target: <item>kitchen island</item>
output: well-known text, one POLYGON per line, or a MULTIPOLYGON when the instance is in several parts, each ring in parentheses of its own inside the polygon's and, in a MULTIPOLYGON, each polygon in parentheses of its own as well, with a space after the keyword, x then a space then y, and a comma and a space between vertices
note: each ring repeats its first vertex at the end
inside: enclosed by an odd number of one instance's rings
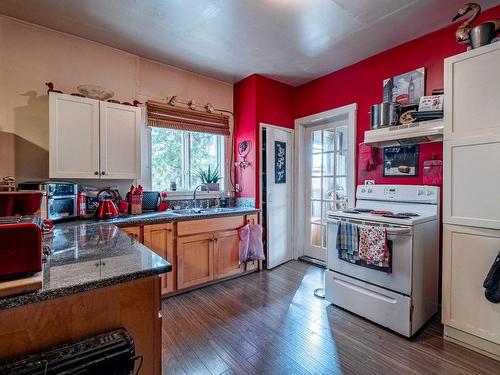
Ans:
MULTIPOLYGON (((256 209, 237 208, 230 210, 207 210, 203 212, 180 211, 127 216, 100 222, 85 220, 57 224, 52 237, 44 239, 44 245, 51 249, 45 260, 42 273, 43 285, 39 291, 0 299, 0 362, 28 353, 39 352, 56 345, 75 341, 119 328, 125 328, 134 340, 137 354, 144 356, 141 374, 161 374, 161 295, 168 277, 174 274, 174 265, 179 266, 176 245, 169 254, 158 251, 162 239, 175 239, 184 244, 185 259, 180 280, 186 280, 188 272, 197 277, 197 272, 205 270, 198 262, 194 274, 188 267, 189 259, 199 259, 205 249, 211 251, 211 258, 216 248, 222 265, 238 264, 234 251, 237 247, 237 232, 226 230, 251 221, 257 222, 256 209), (218 229, 225 237, 220 242, 231 245, 217 247, 214 235, 218 229), (212 230, 210 239, 199 241, 199 230, 212 230), (194 236, 197 242, 189 248, 185 242, 194 236), (224 249, 229 249, 231 254, 223 254, 224 249), (145 241, 144 233, 150 237, 145 241)), ((213 276, 216 267, 207 266, 213 276)), ((185 281, 185 285, 196 285, 197 279, 189 284, 185 281)), ((177 286, 177 276, 171 284, 177 286)), ((231 273, 220 274, 226 276, 231 273)))

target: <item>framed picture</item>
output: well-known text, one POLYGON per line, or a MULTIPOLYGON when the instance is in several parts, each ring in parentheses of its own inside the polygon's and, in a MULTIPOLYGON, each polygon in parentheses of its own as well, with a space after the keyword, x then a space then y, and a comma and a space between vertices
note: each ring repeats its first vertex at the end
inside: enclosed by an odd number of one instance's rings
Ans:
POLYGON ((418 69, 393 77, 383 80, 383 94, 384 102, 397 102, 403 105, 419 104, 420 99, 425 93, 425 68, 424 67, 418 69))
POLYGON ((286 143, 279 141, 275 141, 275 183, 277 184, 286 183, 286 143))
POLYGON ((407 145, 405 146, 401 146, 385 147, 383 150, 383 177, 413 177, 418 176, 419 145, 407 145))

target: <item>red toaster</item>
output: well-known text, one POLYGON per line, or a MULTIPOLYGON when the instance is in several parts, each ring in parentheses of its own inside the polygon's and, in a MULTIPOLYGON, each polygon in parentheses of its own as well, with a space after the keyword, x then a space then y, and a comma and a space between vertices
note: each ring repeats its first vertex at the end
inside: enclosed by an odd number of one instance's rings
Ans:
POLYGON ((28 216, 6 217, 0 217, 0 279, 8 279, 29 276, 42 270, 42 229, 40 217, 33 215, 28 216))

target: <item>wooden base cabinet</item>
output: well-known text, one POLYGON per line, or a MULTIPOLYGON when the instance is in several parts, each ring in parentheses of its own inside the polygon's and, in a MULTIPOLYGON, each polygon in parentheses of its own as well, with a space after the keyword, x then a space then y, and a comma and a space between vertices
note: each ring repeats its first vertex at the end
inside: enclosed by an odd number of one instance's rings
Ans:
POLYGON ((215 234, 215 250, 214 248, 215 256, 215 278, 222 278, 241 273, 244 267, 239 265, 239 237, 237 229, 231 231, 219 232, 215 234))
POLYGON ((145 225, 143 231, 143 244, 168 261, 172 264, 172 271, 161 276, 161 289, 162 295, 170 293, 176 290, 176 279, 175 275, 176 269, 176 261, 174 241, 174 230, 173 223, 145 225))
POLYGON ((200 234, 184 236, 177 239, 177 273, 178 289, 183 289, 214 280, 214 237, 213 233, 203 233, 200 234))
POLYGON ((260 266, 260 261, 252 261, 239 265, 239 239, 238 230, 246 223, 258 224, 258 214, 251 215, 233 216, 146 225, 123 227, 121 229, 168 261, 172 264, 172 271, 161 276, 161 290, 162 296, 170 295, 180 291, 185 291, 213 281, 241 274, 258 270, 260 266))

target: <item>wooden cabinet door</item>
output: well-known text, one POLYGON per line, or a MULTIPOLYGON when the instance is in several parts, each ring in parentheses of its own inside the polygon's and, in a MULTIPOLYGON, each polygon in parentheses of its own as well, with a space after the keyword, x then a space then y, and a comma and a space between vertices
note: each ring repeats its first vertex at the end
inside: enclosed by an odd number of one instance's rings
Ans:
POLYGON ((135 226, 131 227, 125 227, 119 228, 123 231, 128 234, 132 237, 138 241, 142 243, 141 228, 140 226, 135 226))
POLYGON ((215 278, 221 278, 236 274, 241 273, 244 267, 239 265, 239 238, 237 229, 229 231, 219 232, 215 234, 215 278))
POLYGON ((49 98, 49 174, 50 178, 99 178, 99 101, 97 100, 56 93, 50 93, 49 98))
POLYGON ((198 234, 180 237, 177 238, 177 285, 178 289, 186 288, 207 282, 214 279, 214 240, 212 232, 211 233, 198 234))
POLYGON ((494 230, 448 225, 444 225, 443 232, 443 309, 442 313, 443 323, 457 329, 480 337, 500 345, 500 304, 494 304, 488 301, 484 295, 483 282, 500 248, 500 230, 494 230))
POLYGON ((173 224, 171 223, 164 224, 146 225, 144 227, 144 237, 143 244, 168 261, 172 264, 172 271, 161 276, 162 280, 161 287, 162 294, 170 293, 176 290, 176 263, 173 239, 173 224))
POLYGON ((141 177, 141 108, 100 101, 100 177, 103 179, 136 179, 141 177))

